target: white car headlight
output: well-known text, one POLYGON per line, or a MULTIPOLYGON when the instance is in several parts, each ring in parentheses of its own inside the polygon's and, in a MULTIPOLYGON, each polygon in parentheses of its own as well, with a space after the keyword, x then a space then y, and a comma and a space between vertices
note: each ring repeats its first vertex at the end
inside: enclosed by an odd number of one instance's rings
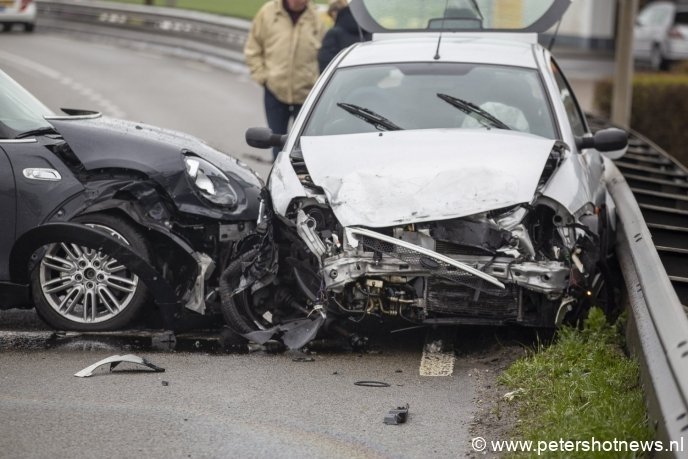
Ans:
POLYGON ((238 197, 227 176, 218 168, 209 162, 196 156, 191 156, 187 155, 184 158, 187 173, 196 187, 203 197, 212 203, 224 206, 234 207, 238 201, 238 197))

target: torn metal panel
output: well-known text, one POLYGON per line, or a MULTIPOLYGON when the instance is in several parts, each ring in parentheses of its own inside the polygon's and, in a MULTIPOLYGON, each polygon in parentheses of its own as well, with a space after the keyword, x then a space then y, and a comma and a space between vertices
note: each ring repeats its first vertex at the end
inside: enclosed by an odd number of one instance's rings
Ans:
MULTIPOLYGON (((429 130, 418 130, 301 138, 301 147, 313 183, 323 189, 339 222, 344 226, 387 227, 419 222, 457 218, 525 202, 531 202, 544 166, 556 141, 518 132, 493 130, 487 133, 483 130, 429 130)), ((274 171, 282 176, 290 173, 281 169, 288 165, 276 164, 274 171)), ((281 201, 291 201, 295 195, 276 197, 281 201)), ((283 214, 287 206, 280 206, 275 209, 283 214)))
POLYGON ((276 338, 280 338, 287 348, 292 350, 299 349, 315 338, 318 332, 325 322, 325 317, 321 314, 315 314, 313 319, 309 318, 291 321, 265 330, 260 330, 241 335, 252 341, 261 344, 265 344, 270 340, 276 338))
POLYGON ((291 164, 288 152, 281 152, 276 159, 268 181, 267 187, 270 193, 272 204, 277 215, 285 216, 288 207, 294 198, 307 198, 307 193, 296 174, 291 164))
POLYGON ((296 228, 299 235, 313 253, 319 258, 323 257, 326 253, 327 250, 324 244, 315 231, 315 220, 311 217, 309 217, 300 209, 297 215, 296 228))
POLYGON ((542 191, 542 196, 555 201, 566 209, 573 215, 577 215, 581 208, 594 201, 594 190, 591 189, 590 183, 590 171, 582 163, 583 160, 582 155, 568 152, 564 158, 555 173, 542 191))
POLYGON ((95 363, 74 374, 74 376, 82 378, 92 376, 93 372, 99 367, 105 365, 110 364, 109 372, 110 372, 121 363, 124 362, 131 363, 144 366, 156 372, 164 372, 165 369, 155 365, 143 358, 132 354, 125 355, 116 355, 106 358, 95 363))
POLYGON ((214 271, 215 267, 215 262, 208 255, 198 252, 197 257, 199 260, 199 272, 188 302, 186 303, 185 307, 200 314, 205 314, 206 307, 205 300, 205 287, 206 281, 214 271))

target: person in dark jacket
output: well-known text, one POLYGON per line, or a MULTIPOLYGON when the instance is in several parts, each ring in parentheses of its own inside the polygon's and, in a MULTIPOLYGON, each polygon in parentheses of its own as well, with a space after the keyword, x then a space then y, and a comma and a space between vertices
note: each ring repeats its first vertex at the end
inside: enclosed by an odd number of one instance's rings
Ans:
POLYGON ((348 6, 344 7, 336 11, 335 22, 334 26, 325 34, 318 55, 318 61, 321 73, 335 56, 343 49, 357 42, 370 40, 370 34, 360 29, 348 6))

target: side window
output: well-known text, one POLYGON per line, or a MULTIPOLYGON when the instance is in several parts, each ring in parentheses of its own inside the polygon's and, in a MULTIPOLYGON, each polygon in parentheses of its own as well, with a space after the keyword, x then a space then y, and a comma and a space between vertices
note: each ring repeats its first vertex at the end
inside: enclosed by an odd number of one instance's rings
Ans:
POLYGON ((669 4, 661 4, 663 5, 658 5, 652 18, 652 25, 657 26, 665 26, 671 23, 674 7, 669 4))
POLYGON ((575 136, 583 136, 587 131, 585 118, 579 107, 578 103, 571 88, 568 84, 556 62, 552 59, 551 64, 552 71, 555 78, 561 100, 565 108, 568 120, 571 126, 572 131, 575 136))

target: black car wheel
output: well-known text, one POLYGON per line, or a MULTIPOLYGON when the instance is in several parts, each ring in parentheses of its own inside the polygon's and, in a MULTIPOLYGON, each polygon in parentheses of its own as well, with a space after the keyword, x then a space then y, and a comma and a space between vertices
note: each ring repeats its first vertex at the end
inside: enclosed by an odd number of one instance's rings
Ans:
MULTIPOLYGON (((119 329, 131 322, 143 306, 147 296, 146 286, 129 269, 107 254, 73 244, 58 243, 49 245, 41 261, 32 273, 32 291, 37 311, 46 322, 57 329, 84 331, 99 331, 119 329)), ((130 246, 145 260, 150 260, 149 248, 144 238, 129 224, 114 216, 102 214, 93 214, 73 220, 106 233, 130 246)))
POLYGON ((27 33, 29 33, 33 32, 35 28, 35 24, 31 23, 25 23, 24 26, 24 31, 27 33))

